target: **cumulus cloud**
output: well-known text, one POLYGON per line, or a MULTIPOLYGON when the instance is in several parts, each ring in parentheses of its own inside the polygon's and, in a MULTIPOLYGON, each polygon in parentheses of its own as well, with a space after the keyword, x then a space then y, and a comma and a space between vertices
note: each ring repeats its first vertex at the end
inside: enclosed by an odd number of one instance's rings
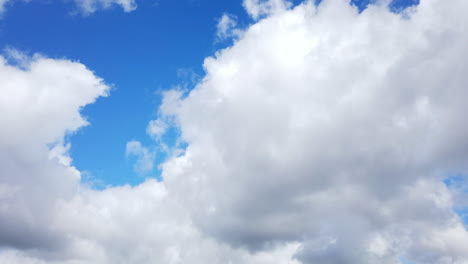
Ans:
POLYGON ((178 118, 183 138, 189 143, 185 154, 163 165, 163 176, 169 190, 192 207, 194 220, 203 231, 235 247, 245 247, 254 252, 264 250, 274 243, 299 242, 302 246, 295 256, 304 263, 397 263, 404 255, 414 263, 467 263, 468 252, 456 245, 468 244, 468 235, 460 219, 452 210, 454 204, 451 191, 440 181, 451 172, 466 173, 467 126, 461 121, 466 111, 466 64, 460 59, 467 55, 466 19, 460 11, 467 7, 466 1, 422 1, 418 7, 405 10, 403 14, 393 14, 385 5, 371 6, 361 13, 347 1, 324 1, 317 7, 310 1, 289 10, 287 3, 278 1, 245 1, 244 5, 254 19, 262 14, 268 17, 250 27, 239 42, 205 61, 206 78, 186 97, 176 101, 167 113, 178 118))
MULTIPOLYGON (((109 87, 82 64, 66 60, 56 60, 37 55, 29 58, 11 49, 9 57, 21 61, 10 61, 0 56, 0 128, 0 239, 0 263, 21 264, 133 263, 220 263, 224 262, 266 264, 274 258, 286 264, 297 264, 291 257, 299 245, 293 243, 276 247, 269 253, 251 253, 244 249, 234 249, 203 234, 194 225, 188 210, 169 194, 164 183, 151 179, 136 187, 125 186, 110 188, 101 191, 91 189, 80 183, 80 172, 72 166, 68 151, 71 145, 65 141, 65 136, 88 124, 79 111, 86 105, 94 102, 98 97, 107 95, 109 87)), ((147 150, 138 141, 128 143, 128 154, 145 157, 147 150)))
POLYGON ((95 101, 97 97, 106 95, 108 87, 82 64, 65 60, 53 60, 36 55, 27 63, 22 55, 20 63, 22 68, 10 65, 4 57, 0 57, 0 76, 1 84, 0 107, 0 159, 0 172, 1 178, 0 191, 0 246, 12 246, 23 249, 38 247, 54 247, 58 245, 60 236, 51 226, 43 226, 51 220, 51 210, 57 200, 71 198, 79 186, 80 172, 70 165, 71 161, 67 154, 68 146, 64 144, 64 136, 86 125, 87 121, 78 113, 82 107, 95 101))
MULTIPOLYGON (((468 6, 466 0, 428 0, 399 14, 392 13, 385 5, 372 6, 360 13, 345 0, 325 0, 318 6, 308 1, 293 8, 286 1, 245 1, 244 6, 252 18, 260 20, 248 28, 234 45, 205 60, 206 75, 189 94, 176 90, 166 92, 157 120, 168 120, 179 129, 187 147, 184 153, 171 157, 161 166, 163 181, 149 180, 136 187, 124 186, 95 191, 79 184, 80 173, 72 166, 64 136, 87 124, 78 110, 106 93, 108 87, 80 63, 36 57, 26 67, 12 66, 2 57, 0 71, 0 176, 0 229, 0 263, 202 263, 361 264, 365 263, 468 264, 468 231, 453 209, 458 206, 458 192, 442 181, 451 174, 465 175, 468 143, 464 117, 467 110, 467 66, 463 59, 468 55, 467 19, 464 13, 468 6)), ((154 121, 148 125, 148 133, 157 137, 166 133, 168 124, 154 121)), ((129 153, 144 153, 144 147, 137 141, 129 143, 129 153)))

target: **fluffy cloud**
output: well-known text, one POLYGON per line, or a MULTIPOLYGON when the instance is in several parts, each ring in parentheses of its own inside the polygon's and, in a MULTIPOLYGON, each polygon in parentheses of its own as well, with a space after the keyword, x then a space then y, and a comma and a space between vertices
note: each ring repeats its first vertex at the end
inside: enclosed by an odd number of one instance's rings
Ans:
MULTIPOLYGON (((449 175, 466 173, 468 127, 463 121, 467 109, 467 66, 463 59, 468 55, 467 19, 463 12, 468 6, 465 0, 427 0, 401 14, 393 14, 384 5, 372 6, 360 13, 345 0, 325 0, 317 7, 309 1, 291 9, 287 1, 245 1, 244 5, 251 16, 260 20, 247 29, 234 45, 205 60, 206 76, 189 94, 174 90, 166 93, 157 121, 150 122, 148 133, 161 140, 169 124, 176 124, 187 147, 184 153, 171 156, 162 166, 162 183, 151 179, 136 187, 125 186, 95 190, 79 184, 79 171, 72 167, 64 136, 87 124, 78 110, 107 93, 108 87, 80 63, 38 57, 13 67, 3 57, 0 64, 0 176, 0 263, 24 264, 28 263, 193 263, 316 264, 408 263, 468 264, 468 232, 453 208, 459 206, 456 193, 441 181, 449 175)), ((144 153, 142 145, 135 141, 129 146, 130 153, 144 153)))
MULTIPOLYGON (((226 260, 236 263, 268 264, 275 258, 286 264, 296 264, 292 256, 299 245, 294 243, 276 247, 268 253, 250 253, 244 249, 234 249, 203 234, 194 225, 188 210, 169 194, 164 183, 150 180, 136 187, 122 186, 99 191, 80 184, 80 172, 72 166, 68 151, 70 146, 64 138, 89 123, 80 114, 81 108, 95 101, 98 97, 107 95, 109 87, 82 64, 66 60, 58 60, 37 56, 29 58, 14 50, 9 50, 7 56, 0 57, 0 78, 1 82, 0 105, 0 176, 0 263, 19 264, 65 263, 69 264, 102 263, 220 263, 226 260)), ((127 153, 146 160, 148 150, 136 141, 128 142, 127 153)))
POLYGON ((43 225, 51 220, 51 210, 57 200, 71 198, 79 186, 80 174, 74 167, 70 166, 71 161, 67 154, 68 145, 64 144, 64 136, 75 131, 88 123, 78 112, 84 105, 94 102, 97 97, 106 95, 108 87, 82 64, 64 60, 54 60, 36 56, 27 63, 24 58, 18 62, 23 67, 9 65, 4 57, 0 57, 0 76, 1 82, 0 115, 0 178, 0 246, 11 246, 24 249, 39 247, 50 248, 59 245, 61 235, 54 231, 52 227, 43 225))
POLYGON ((244 5, 253 18, 269 16, 249 28, 235 45, 218 53, 205 61, 206 77, 186 98, 166 102, 161 111, 177 117, 183 137, 189 144, 185 154, 164 164, 163 176, 170 192, 188 204, 197 225, 205 232, 235 247, 245 247, 254 252, 264 250, 274 243, 299 242, 302 246, 295 256, 304 263, 398 263, 403 256, 415 263, 468 263, 468 252, 459 246, 468 243, 468 234, 453 208, 452 194, 441 181, 448 173, 466 173, 467 126, 462 121, 466 111, 466 63, 460 59, 468 55, 466 30, 467 20, 460 11, 467 7, 466 1, 423 1, 418 7, 405 10, 403 14, 394 14, 384 5, 372 6, 361 13, 347 2, 329 0, 317 6, 309 2, 289 10, 286 3, 279 1, 245 1, 244 5))

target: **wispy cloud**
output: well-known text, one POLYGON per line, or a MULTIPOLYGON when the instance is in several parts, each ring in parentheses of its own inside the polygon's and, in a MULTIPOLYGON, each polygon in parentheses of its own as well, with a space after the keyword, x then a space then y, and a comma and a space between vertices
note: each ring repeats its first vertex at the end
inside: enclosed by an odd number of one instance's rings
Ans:
POLYGON ((82 13, 88 15, 100 10, 108 9, 114 6, 120 6, 125 12, 129 12, 134 11, 137 7, 136 1, 134 0, 74 0, 77 6, 82 13))
POLYGON ((126 156, 128 157, 132 157, 132 156, 136 157, 136 162, 134 166, 135 171, 142 174, 149 172, 153 170, 155 155, 155 153, 150 151, 150 150, 142 145, 139 141, 131 141, 127 143, 126 148, 126 156))
MULTIPOLYGON (((77 8, 78 12, 84 15, 90 15, 96 12, 96 11, 109 9, 113 7, 118 6, 122 8, 126 12, 130 12, 135 11, 137 7, 136 0, 73 0, 77 8)), ((16 1, 30 2, 32 0, 0 0, 0 17, 7 11, 7 6, 12 4, 16 1)))
POLYGON ((236 19, 237 19, 234 15, 226 13, 225 12, 219 20, 217 25, 216 40, 218 41, 222 41, 231 38, 237 38, 241 37, 242 32, 241 30, 237 28, 237 23, 236 19))

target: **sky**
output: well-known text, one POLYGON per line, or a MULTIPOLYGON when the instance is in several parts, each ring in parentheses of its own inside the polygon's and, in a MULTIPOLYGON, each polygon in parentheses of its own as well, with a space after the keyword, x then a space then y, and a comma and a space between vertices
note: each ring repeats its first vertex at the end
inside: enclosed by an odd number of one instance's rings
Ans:
MULTIPOLYGON (((125 155, 126 141, 137 140, 151 145, 151 138, 146 135, 145 130, 150 120, 157 116, 157 109, 161 101, 161 93, 176 86, 183 86, 187 89, 193 88, 195 81, 203 77, 203 59, 232 43, 228 40, 220 40, 216 37, 217 21, 226 13, 236 16, 241 26, 247 26, 251 21, 238 0, 220 1, 199 0, 165 1, 141 1, 136 9, 127 13, 118 5, 112 5, 106 10, 98 10, 89 15, 72 1, 60 1, 53 3, 38 0, 30 2, 24 1, 16 1, 5 4, 7 10, 0 21, 0 48, 5 49, 12 48, 29 55, 39 53, 55 58, 65 58, 83 63, 112 87, 111 97, 100 99, 99 103, 86 106, 81 113, 93 124, 84 128, 70 136, 71 147, 70 153, 73 158, 73 165, 86 174, 84 178, 100 188, 107 185, 116 186, 126 184, 134 185, 142 182, 148 177, 160 177, 160 172, 156 166, 150 171, 135 173, 132 159, 125 155)), ((393 5, 405 7, 414 4, 414 0, 393 2, 393 5)), ((161 163, 165 158, 164 152, 154 156, 154 163, 161 163)), ((365 8, 369 1, 353 1, 361 9, 365 8)))
POLYGON ((279 0, 183 0, 177 1, 157 0, 0 0, 0 263, 25 264, 149 263, 358 264, 368 263, 399 264, 468 264, 467 195, 468 127, 465 123, 468 68, 463 58, 468 55, 466 0, 384 0, 378 1, 352 0, 293 1, 279 0))
POLYGON ((98 104, 89 105, 83 111, 83 115, 87 117, 92 124, 73 135, 71 152, 75 166, 107 184, 116 185, 141 183, 146 177, 159 175, 157 170, 139 177, 133 171, 131 162, 126 158, 125 151, 126 142, 136 138, 144 143, 150 140, 146 135, 145 130, 148 123, 157 113, 157 107, 162 99, 160 92, 185 83, 192 85, 192 75, 197 77, 203 73, 202 64, 204 58, 212 54, 225 43, 215 43, 217 19, 225 12, 239 13, 245 17, 241 4, 237 1, 201 1, 183 0, 183 2, 165 1, 142 1, 134 11, 126 13, 118 5, 112 6, 107 10, 99 10, 92 14, 81 14, 76 5, 72 1, 53 3, 41 1, 7 3, 6 10, 0 23, 0 48, 13 48, 27 54, 41 53, 53 58, 65 58, 83 63, 112 86, 112 96, 101 100, 98 104))

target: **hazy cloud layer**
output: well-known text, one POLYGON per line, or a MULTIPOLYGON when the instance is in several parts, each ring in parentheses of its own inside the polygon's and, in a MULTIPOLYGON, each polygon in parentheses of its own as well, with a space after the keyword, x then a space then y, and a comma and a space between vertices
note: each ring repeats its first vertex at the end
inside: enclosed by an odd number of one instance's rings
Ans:
MULTIPOLYGON (((85 15, 89 15, 99 10, 103 10, 111 8, 115 6, 121 7, 125 12, 129 12, 134 11, 137 7, 136 0, 73 0, 79 12, 85 15)), ((0 17, 6 10, 8 5, 12 4, 18 1, 29 2, 32 0, 0 0, 0 17)))
MULTIPOLYGON (((167 92, 160 109, 160 118, 148 125, 148 133, 159 140, 168 129, 168 124, 176 124, 188 146, 185 152, 170 158, 162 166, 163 183, 151 179, 136 187, 122 186, 98 191, 79 184, 80 173, 72 166, 64 136, 87 124, 78 110, 107 93, 108 87, 80 63, 37 57, 13 66, 0 58, 0 233, 0 263, 202 263, 361 264, 365 263, 468 264, 468 232, 453 208, 458 205, 460 193, 452 191, 442 182, 449 174, 465 174, 468 155, 468 127, 465 122, 468 75, 465 59, 468 55, 467 17, 468 1, 427 0, 401 14, 391 13, 385 5, 372 6, 361 13, 343 0, 325 0, 318 7, 308 2, 290 9, 290 4, 279 0, 263 1, 245 0, 244 7, 257 22, 242 33, 234 45, 205 60, 206 77, 187 95, 177 90, 167 92)), ((127 150, 134 154, 144 152, 144 147, 133 141, 127 150)))
POLYGON ((0 14, 3 14, 4 10, 5 12, 5 8, 6 4, 11 0, 0 0, 0 14))

